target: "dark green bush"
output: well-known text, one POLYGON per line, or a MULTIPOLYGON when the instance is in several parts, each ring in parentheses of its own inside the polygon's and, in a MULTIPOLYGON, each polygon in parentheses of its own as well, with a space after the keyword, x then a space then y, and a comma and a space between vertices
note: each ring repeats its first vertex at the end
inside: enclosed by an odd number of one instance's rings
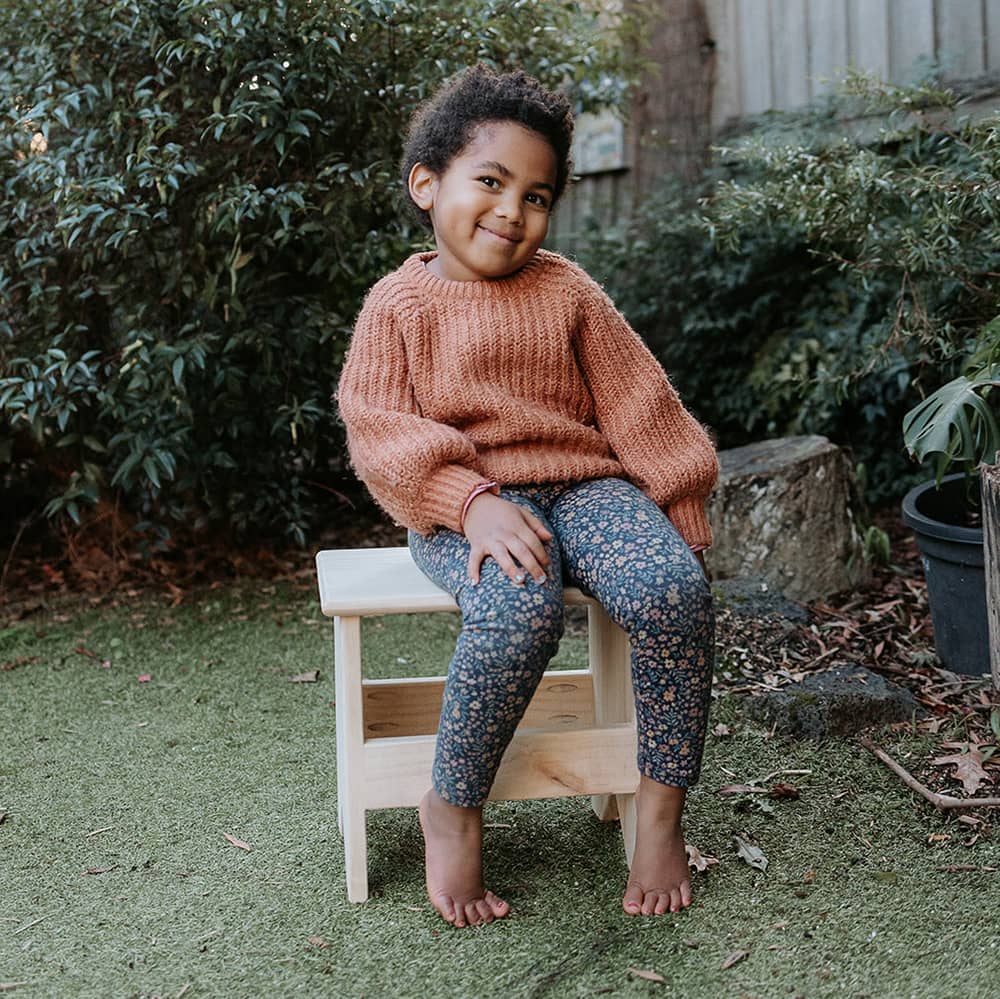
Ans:
POLYGON ((309 0, 182 0, 8 0, 0 11, 0 90, 4 123, 0 138, 0 476, 5 511, 65 513, 77 519, 84 505, 113 498, 161 536, 174 522, 304 538, 310 525, 338 509, 328 490, 342 470, 342 439, 329 402, 354 317, 367 287, 409 252, 416 237, 396 211, 395 167, 405 122, 416 104, 445 77, 474 61, 523 66, 552 85, 572 84, 580 107, 615 97, 622 75, 614 33, 597 31, 587 4, 522 0, 320 3, 309 0))
POLYGON ((854 80, 851 93, 801 113, 767 116, 720 155, 701 185, 693 190, 668 185, 646 203, 625 232, 596 234, 583 255, 664 362, 689 406, 717 432, 722 446, 734 446, 762 437, 793 433, 821 433, 850 448, 863 468, 867 493, 873 501, 898 496, 917 473, 905 457, 901 433, 902 416, 920 399, 921 379, 933 372, 932 389, 954 370, 979 324, 996 312, 996 275, 1000 254, 996 234, 995 127, 956 122, 943 115, 912 115, 913 108, 944 95, 926 88, 865 90, 866 97, 883 96, 877 110, 891 117, 868 117, 855 99, 863 81, 854 80), (891 116, 893 108, 908 115, 903 120, 891 116))

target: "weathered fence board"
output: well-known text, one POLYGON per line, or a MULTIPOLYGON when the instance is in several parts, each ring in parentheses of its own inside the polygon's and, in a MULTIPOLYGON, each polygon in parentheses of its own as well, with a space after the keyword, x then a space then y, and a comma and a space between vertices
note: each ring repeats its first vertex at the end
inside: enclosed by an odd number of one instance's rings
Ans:
POLYGON ((991 671, 994 688, 1000 689, 1000 465, 983 465, 980 470, 981 479, 982 510, 984 533, 984 565, 986 589, 991 671))

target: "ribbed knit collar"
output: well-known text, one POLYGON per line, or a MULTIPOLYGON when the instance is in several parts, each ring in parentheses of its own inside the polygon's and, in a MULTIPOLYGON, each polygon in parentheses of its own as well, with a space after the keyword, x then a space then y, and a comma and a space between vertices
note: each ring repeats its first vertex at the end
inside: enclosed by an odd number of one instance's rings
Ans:
POLYGON ((407 281, 428 295, 459 300, 478 300, 508 296, 515 288, 535 282, 539 270, 544 267, 546 257, 550 258, 556 255, 540 249, 521 269, 509 276, 495 280, 461 281, 450 280, 439 277, 430 272, 425 265, 437 256, 436 250, 412 254, 402 265, 401 272, 406 275, 407 281))

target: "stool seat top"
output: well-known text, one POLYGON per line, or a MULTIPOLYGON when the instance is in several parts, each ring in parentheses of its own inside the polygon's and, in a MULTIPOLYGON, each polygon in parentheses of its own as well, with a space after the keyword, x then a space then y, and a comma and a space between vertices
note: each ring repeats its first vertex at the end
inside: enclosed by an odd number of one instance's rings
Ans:
MULTIPOLYGON (((439 611, 457 611, 457 605, 451 596, 428 579, 414 562, 407 547, 323 550, 316 555, 316 561, 322 613, 329 617, 360 616, 439 611)), ((576 588, 566 587, 564 594, 566 604, 589 605, 597 603, 576 588)))

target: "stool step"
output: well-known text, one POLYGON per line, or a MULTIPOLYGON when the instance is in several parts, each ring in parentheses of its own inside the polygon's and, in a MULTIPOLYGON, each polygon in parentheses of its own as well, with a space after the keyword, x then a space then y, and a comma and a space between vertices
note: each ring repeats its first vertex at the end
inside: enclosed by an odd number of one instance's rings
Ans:
MULTIPOLYGON (((364 740, 368 741, 379 738, 434 734, 437 730, 445 681, 444 677, 368 680, 363 681, 364 740)), ((561 729, 593 726, 595 719, 593 677, 589 670, 555 670, 545 672, 520 724, 523 728, 541 729, 548 728, 561 729)))
MULTIPOLYGON (((587 729, 547 730, 518 729, 506 752, 490 795, 491 800, 527 799, 602 794, 633 794, 638 786, 635 728, 630 724, 625 723, 587 729)), ((430 786, 435 743, 435 735, 372 739, 363 746, 363 809, 416 806, 430 786)))
MULTIPOLYGON (((416 565, 406 547, 374 549, 345 549, 320 551, 316 557, 321 609, 325 616, 371 616, 388 614, 442 611, 456 611, 457 607, 451 596, 431 582, 416 565)), ((579 589, 567 587, 563 594, 567 605, 597 605, 593 599, 585 596, 579 589)))

